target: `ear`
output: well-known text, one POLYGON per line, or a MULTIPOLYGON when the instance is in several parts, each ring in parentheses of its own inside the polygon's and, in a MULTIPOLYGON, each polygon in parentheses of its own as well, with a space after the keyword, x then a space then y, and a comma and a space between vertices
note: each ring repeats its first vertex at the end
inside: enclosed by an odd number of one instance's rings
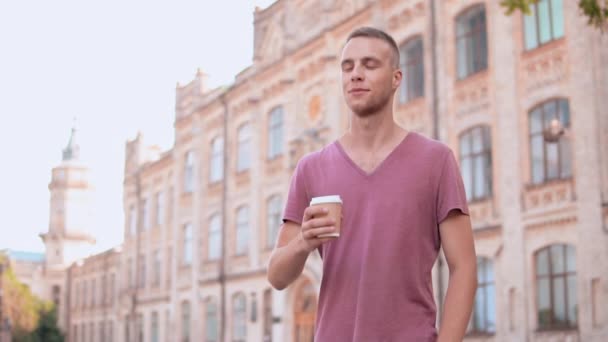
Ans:
POLYGON ((399 67, 398 69, 395 69, 393 73, 393 82, 392 86, 393 90, 395 90, 400 86, 403 76, 402 71, 399 67))

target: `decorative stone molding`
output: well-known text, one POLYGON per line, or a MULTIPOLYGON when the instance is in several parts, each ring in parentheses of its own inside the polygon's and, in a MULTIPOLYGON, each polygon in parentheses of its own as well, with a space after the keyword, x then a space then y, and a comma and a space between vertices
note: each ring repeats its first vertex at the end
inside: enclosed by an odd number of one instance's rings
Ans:
POLYGON ((525 188, 522 194, 523 198, 522 202, 524 211, 529 212, 534 211, 537 209, 549 209, 562 207, 570 204, 576 200, 575 188, 573 180, 566 180, 556 181, 545 184, 541 184, 537 186, 529 186, 525 188))
POLYGON ((493 200, 490 198, 482 201, 473 202, 469 204, 469 211, 474 230, 490 226, 494 226, 499 224, 498 215, 495 209, 493 200))
POLYGON ((455 114, 459 117, 468 115, 474 113, 487 111, 490 109, 489 86, 487 72, 481 72, 481 73, 463 81, 457 82, 455 89, 455 94, 453 100, 454 104, 453 108, 457 108, 455 114))
MULTIPOLYGON (((389 17, 388 22, 388 26, 389 30, 394 31, 399 30, 400 28, 408 26, 412 21, 424 19, 426 15, 426 7, 425 2, 419 1, 413 4, 412 4, 398 13, 393 15, 389 17)), ((394 6, 395 1, 391 1, 390 6, 394 6)))
POLYGON ((416 99, 412 100, 404 104, 399 104, 397 105, 394 113, 395 119, 400 125, 409 130, 413 130, 417 127, 423 127, 428 120, 429 115, 427 107, 425 98, 423 97, 416 99))
POLYGON ((574 224, 578 222, 578 218, 574 215, 551 215, 544 218, 535 220, 536 221, 526 224, 525 225, 525 229, 529 230, 531 229, 535 229, 547 227, 566 225, 574 224))
POLYGON ((543 90, 544 88, 558 84, 566 80, 568 76, 568 56, 565 48, 558 44, 557 46, 552 44, 546 48, 541 47, 539 51, 535 51, 529 55, 522 58, 522 65, 520 71, 521 77, 521 81, 526 93, 534 93, 543 90))

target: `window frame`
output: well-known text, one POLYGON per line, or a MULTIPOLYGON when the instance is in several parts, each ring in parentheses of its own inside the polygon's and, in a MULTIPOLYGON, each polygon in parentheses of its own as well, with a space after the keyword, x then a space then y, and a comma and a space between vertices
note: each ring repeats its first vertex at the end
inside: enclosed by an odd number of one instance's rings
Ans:
POLYGON ((193 227, 191 223, 185 223, 182 228, 182 258, 181 262, 182 266, 191 266, 193 259, 193 227))
POLYGON ((236 169, 237 173, 244 172, 250 170, 251 166, 252 141, 251 122, 245 122, 238 127, 237 132, 237 154, 236 169))
POLYGON ((219 213, 214 213, 216 214, 211 215, 209 219, 208 233, 207 260, 212 261, 220 260, 222 257, 222 222, 221 217, 219 213), (217 255, 211 252, 217 250, 217 255), (213 249, 215 243, 217 244, 216 249, 213 249))
MULTIPOLYGON (((536 290, 535 293, 536 298, 535 305, 536 322, 538 331, 574 330, 578 328, 579 320, 577 311, 574 315, 573 322, 571 319, 569 309, 569 298, 568 277, 574 277, 575 281, 575 287, 577 287, 577 258, 575 245, 561 243, 556 243, 544 247, 537 250, 534 254, 534 265, 535 269, 534 276, 536 290), (549 279, 549 316, 550 322, 544 326, 541 322, 541 318, 539 310, 540 304, 540 279, 549 279), (556 314, 554 300, 556 291, 555 286, 556 279, 563 279, 563 291, 564 307, 566 318, 566 324, 559 324, 554 322, 556 314), (555 265, 552 248, 561 248, 563 257, 563 272, 554 272, 553 269, 555 265), (547 275, 539 275, 538 264, 541 253, 547 253, 547 275), (574 271, 568 271, 568 252, 571 252, 574 262, 574 271)), ((574 299, 577 309, 579 304, 578 295, 575 291, 575 297, 574 299)))
POLYGON ((546 120, 545 106, 554 103, 556 109, 555 114, 565 129, 569 129, 571 125, 571 112, 568 98, 555 97, 540 102, 533 106, 527 113, 528 127, 528 147, 530 168, 529 169, 530 175, 529 179, 532 186, 539 186, 556 181, 561 181, 571 179, 573 175, 572 154, 571 140, 567 137, 561 136, 558 142, 548 142, 544 140, 543 135, 551 120, 546 120), (534 154, 533 150, 535 142, 539 137, 542 141, 542 176, 540 180, 535 180, 535 169, 534 154), (554 144, 557 144, 557 177, 550 177, 549 175, 548 148, 554 144), (540 116, 541 130, 534 133, 532 127, 534 123, 533 115, 540 110, 540 116), (568 112, 562 115, 562 105, 564 105, 568 112), (569 173, 564 174, 565 167, 569 168, 569 173), (563 117, 567 119, 567 123, 562 121, 563 117), (566 160, 561 158, 567 157, 566 160), (565 156, 566 152, 569 155, 565 156))
POLYGON ((219 322, 217 305, 214 299, 208 298, 205 304, 205 342, 218 342, 219 337, 217 327, 218 329, 218 322, 219 322), (210 336, 210 313, 213 313, 213 323, 215 323, 215 328, 214 332, 215 332, 214 336, 210 336))
MULTIPOLYGON (((560 36, 556 36, 555 30, 553 5, 554 0, 545 0, 548 2, 547 7, 549 22, 549 31, 550 39, 545 42, 541 42, 540 31, 539 3, 531 3, 530 5, 531 15, 522 14, 523 38, 523 43, 524 51, 532 51, 555 41, 561 39, 565 36, 565 18, 562 18, 562 28, 563 34, 560 36), (528 29, 526 22, 526 17, 530 17, 534 15, 533 21, 534 23, 535 43, 533 47, 528 47, 527 35, 528 29)), ((563 7, 563 0, 562 3, 562 17, 564 12, 563 7)))
POLYGON ((183 193, 192 193, 194 190, 194 153, 191 149, 185 153, 184 162, 184 174, 183 193))
POLYGON ((271 160, 279 158, 284 153, 283 149, 284 129, 284 111, 283 106, 278 106, 274 107, 268 114, 267 153, 267 160, 271 160))
POLYGON ((190 342, 192 336, 191 325, 192 327, 191 307, 190 302, 186 300, 181 303, 180 311, 181 315, 180 324, 181 322, 180 329, 180 342, 190 342))
POLYGON ((456 16, 454 21, 455 25, 455 49, 456 54, 455 58, 456 66, 456 80, 463 80, 488 69, 489 65, 489 54, 490 50, 488 42, 488 27, 487 12, 484 3, 478 3, 467 8, 461 12, 456 16), (465 42, 465 54, 467 59, 464 64, 465 68, 462 75, 461 74, 459 57, 460 53, 459 49, 460 41, 466 41, 469 39, 473 42, 478 42, 476 51, 469 51, 465 42), (467 26, 465 33, 458 33, 458 28, 462 21, 469 21, 478 14, 483 14, 483 27, 481 24, 472 28, 467 26), (480 48, 485 37, 485 54, 480 48), (481 64, 477 70, 476 64, 481 64), (469 65, 472 65, 471 70, 469 70, 469 65))
POLYGON ((461 132, 458 138, 459 142, 459 160, 462 176, 466 186, 468 177, 471 185, 470 191, 467 191, 467 201, 470 203, 480 202, 489 199, 493 197, 493 171, 492 146, 491 127, 485 124, 481 124, 469 128, 461 132), (476 163, 479 158, 486 162, 486 166, 483 171, 484 175, 477 175, 476 163), (478 177, 483 177, 482 181, 487 188, 487 194, 485 189, 481 195, 477 195, 477 185, 478 177), (475 134, 481 134, 481 150, 476 152, 474 142, 475 134), (470 174, 466 174, 462 169, 465 160, 470 160, 470 174), (463 143, 468 143, 469 147, 468 153, 463 152, 463 143))
POLYGON ((424 58, 424 40, 422 35, 419 34, 409 38, 399 46, 400 56, 400 68, 403 74, 402 84, 400 86, 399 95, 399 103, 404 104, 425 96, 425 81, 424 58), (420 80, 417 79, 418 74, 417 73, 418 68, 422 69, 422 76, 420 80), (418 43, 420 47, 420 51, 413 51, 418 47, 418 43), (421 87, 418 89, 417 84, 421 87))
POLYGON ((250 237, 249 234, 249 223, 250 219, 249 214, 249 205, 243 205, 238 207, 236 213, 235 236, 235 245, 234 252, 236 256, 241 256, 247 254, 250 237), (244 243, 244 247, 242 247, 241 243, 244 243), (241 251, 240 247, 244 248, 241 251), (245 238, 242 237, 244 233, 245 238))
POLYGON ((489 319, 490 315, 489 308, 490 310, 489 300, 493 300, 494 302, 493 308, 496 310, 496 274, 494 271, 494 261, 490 258, 481 256, 477 258, 478 282, 476 294, 483 293, 485 306, 483 308, 484 311, 482 315, 483 327, 477 327, 475 323, 476 305, 477 298, 476 297, 471 315, 470 325, 470 329, 467 334, 472 335, 484 335, 488 336, 495 335, 497 331, 497 312, 493 312, 494 324, 493 331, 490 327, 490 323, 489 319), (489 298, 487 288, 493 287, 494 294, 494 298, 489 298), (490 277, 489 271, 492 272, 490 277), (480 278, 480 273, 482 273, 480 278))
POLYGON ((223 136, 217 136, 211 140, 211 146, 209 176, 209 182, 214 183, 221 182, 223 179, 224 165, 223 161, 225 144, 223 136))
POLYGON ((239 292, 234 294, 232 300, 232 327, 231 332, 232 342, 245 342, 247 339, 247 297, 243 292, 239 292), (242 329, 244 333, 243 336, 236 336, 240 329, 242 329))
POLYGON ((266 245, 267 249, 271 249, 274 247, 280 226, 282 222, 281 215, 282 214, 281 209, 282 197, 278 193, 273 195, 269 196, 266 202, 267 209, 266 212, 266 245), (276 223, 274 228, 272 227, 272 223, 276 223))

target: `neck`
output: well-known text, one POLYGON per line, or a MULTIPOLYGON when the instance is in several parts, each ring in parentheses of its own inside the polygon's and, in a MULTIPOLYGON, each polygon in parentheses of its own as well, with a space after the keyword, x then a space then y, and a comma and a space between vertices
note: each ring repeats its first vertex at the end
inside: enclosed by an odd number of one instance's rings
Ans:
POLYGON ((375 151, 379 149, 384 145, 393 141, 404 132, 402 128, 396 124, 393 117, 392 106, 390 102, 378 112, 362 117, 355 114, 351 114, 351 119, 350 126, 345 135, 343 136, 342 141, 351 146, 357 149, 361 149, 371 151, 375 151))

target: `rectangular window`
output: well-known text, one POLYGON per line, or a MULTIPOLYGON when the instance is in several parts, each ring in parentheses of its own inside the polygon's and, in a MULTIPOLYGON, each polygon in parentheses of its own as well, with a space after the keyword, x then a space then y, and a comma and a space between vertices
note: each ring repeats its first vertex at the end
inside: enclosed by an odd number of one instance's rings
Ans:
POLYGON ((246 299, 245 295, 241 293, 236 295, 233 299, 233 312, 232 316, 233 320, 232 335, 232 342, 245 342, 247 337, 246 325, 247 321, 246 312, 246 299))
POLYGON ((243 206, 237 210, 236 238, 235 255, 242 255, 247 253, 249 245, 249 211, 247 206, 243 206))
POLYGON ((160 283, 161 275, 161 261, 160 250, 155 250, 153 254, 153 265, 154 263, 153 270, 154 274, 153 275, 153 286, 158 287, 160 283))
POLYGON ((224 142, 222 137, 217 137, 212 141, 212 145, 211 147, 212 151, 211 158, 210 181, 211 183, 216 182, 222 180, 223 176, 223 166, 224 142))
POLYGON ((115 294, 115 275, 113 272, 110 276, 110 286, 109 293, 110 303, 113 303, 115 294))
POLYGON ((424 96, 424 69, 423 46, 422 38, 415 38, 404 44, 400 49, 401 62, 400 62, 403 75, 399 96, 400 102, 405 103, 419 97, 424 96))
POLYGON ((190 319, 191 321, 190 314, 190 306, 189 302, 183 302, 181 310, 182 314, 181 325, 182 329, 181 334, 181 342, 190 342, 190 323, 191 325, 190 319))
POLYGON ((268 159, 273 159, 279 156, 283 153, 283 111, 282 107, 277 107, 272 110, 269 116, 268 127, 268 159))
POLYGON ((162 225, 164 220, 164 209, 165 211, 164 204, 164 195, 162 191, 161 191, 156 194, 156 224, 158 225, 162 225))
POLYGON ((193 233, 191 224, 186 224, 183 229, 183 265, 189 266, 192 262, 193 245, 193 233))
POLYGON ((251 131, 250 124, 246 123, 241 126, 238 131, 238 141, 237 164, 237 172, 241 172, 249 169, 251 164, 251 156, 252 152, 251 139, 251 131))
POLYGON ((96 288, 96 281, 97 280, 93 279, 91 281, 91 293, 90 302, 90 306, 93 307, 96 305, 96 295, 97 297, 96 288))
POLYGON ((492 334, 496 332, 496 305, 493 264, 490 259, 483 257, 478 257, 477 260, 478 282, 478 287, 476 292, 475 303, 472 318, 471 331, 474 333, 488 333, 492 334))
POLYGON ((531 180, 533 184, 539 184, 553 180, 569 178, 572 175, 570 141, 568 137, 562 134, 570 127, 570 118, 568 101, 564 99, 555 99, 538 105, 531 110, 529 116, 530 136, 531 180), (562 133, 554 133, 551 128, 556 125, 562 127, 562 133))
POLYGON ((142 203, 142 210, 143 210, 142 214, 143 226, 143 230, 148 230, 150 226, 149 214, 150 214, 149 206, 150 204, 148 200, 143 198, 142 203))
POLYGON ((206 305, 206 310, 205 331, 206 338, 205 342, 218 342, 218 317, 217 306, 213 301, 209 300, 206 305))
POLYGON ((272 332, 273 323, 272 306, 272 289, 268 289, 264 291, 263 300, 263 329, 264 341, 271 342, 273 337, 272 332))
POLYGON ((488 63, 487 35, 486 28, 486 17, 484 5, 479 5, 468 10, 464 13, 458 16, 456 23, 457 68, 458 79, 463 79, 477 72, 487 69, 488 63))
POLYGON ((143 288, 145 287, 146 277, 146 261, 145 254, 144 256, 143 254, 139 256, 139 261, 138 259, 139 265, 139 273, 138 275, 139 279, 138 286, 139 288, 143 288))
POLYGON ((135 236, 135 235, 137 231, 137 214, 136 209, 134 205, 131 205, 129 211, 129 231, 131 236, 135 236))
POLYGON ((492 196, 492 171, 491 148, 490 130, 488 126, 478 126, 465 131, 459 138, 461 172, 468 201, 477 200, 481 200, 492 196))
POLYGON ((193 192, 194 183, 193 185, 194 179, 194 156, 192 151, 188 151, 185 156, 184 169, 184 192, 189 193, 193 192))
POLYGON ((150 329, 150 341, 153 342, 159 342, 159 329, 158 314, 154 311, 151 316, 150 329))
POLYGON ((172 271, 173 267, 172 260, 173 260, 172 249, 173 248, 169 247, 166 252, 166 260, 165 271, 166 287, 169 288, 171 287, 172 271))
POLYGON ((281 198, 277 195, 270 198, 267 202, 267 240, 266 242, 267 248, 272 248, 275 243, 281 223, 281 198))
POLYGON ((578 317, 578 308, 576 276, 576 259, 574 247, 568 245, 558 244, 543 248, 535 254, 536 268, 536 279, 538 328, 542 330, 565 329, 571 329, 577 327, 578 317))
POLYGON ((107 303, 107 279, 105 273, 101 278, 101 302, 100 300, 101 305, 105 306, 107 303))
POLYGON ((558 39, 564 36, 564 27, 563 0, 541 0, 536 3, 530 4, 530 14, 524 16, 524 34, 526 50, 530 50, 554 40, 558 39))
POLYGON ((209 226, 209 235, 208 239, 209 243, 208 248, 208 260, 216 260, 220 258, 221 254, 222 245, 221 228, 221 217, 217 214, 211 218, 209 226))

